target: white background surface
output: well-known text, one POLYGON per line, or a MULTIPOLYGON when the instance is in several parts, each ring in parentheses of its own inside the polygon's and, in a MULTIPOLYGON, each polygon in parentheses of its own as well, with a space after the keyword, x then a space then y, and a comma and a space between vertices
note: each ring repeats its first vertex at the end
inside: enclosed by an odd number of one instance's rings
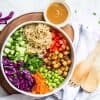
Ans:
MULTIPOLYGON (((88 30, 93 31, 93 30, 100 31, 100 24, 98 24, 98 21, 100 21, 100 0, 66 0, 66 1, 69 5, 71 9, 72 14, 71 17, 70 21, 71 23, 75 22, 81 24, 82 24, 86 27, 88 27, 88 30), (95 11, 96 15, 94 16, 93 14, 95 11), (77 13, 74 12, 76 11, 77 13)), ((31 12, 38 11, 36 12, 42 11, 44 10, 46 6, 51 0, 15 0, 17 1, 13 0, 0 0, 0 12, 2 12, 5 17, 9 12, 9 11, 13 11, 12 10, 15 12, 13 19, 14 18, 23 14, 31 12)), ((6 95, 5 92, 2 91, 2 89, 0 89, 1 90, 0 92, 0 96, 6 95)), ((5 26, 1 25, 0 24, 0 29, 1 29, 5 26)), ((94 33, 95 35, 95 32, 94 33)))
MULTIPOLYGON (((71 9, 71 21, 76 21, 76 22, 84 24, 87 28, 87 25, 90 30, 97 29, 97 30, 99 29, 100 31, 100 24, 98 24, 98 21, 100 21, 100 0, 65 0, 69 5, 71 9), (95 11, 96 15, 94 16, 93 14, 95 11), (78 13, 75 13, 75 9, 76 11, 78 13)), ((51 0, 15 0, 17 1, 13 0, 0 0, 0 11, 3 12, 4 15, 6 15, 10 12, 9 11, 13 10, 15 13, 14 17, 13 18, 23 14, 26 13, 37 11, 42 11, 44 10, 46 6, 51 0)))

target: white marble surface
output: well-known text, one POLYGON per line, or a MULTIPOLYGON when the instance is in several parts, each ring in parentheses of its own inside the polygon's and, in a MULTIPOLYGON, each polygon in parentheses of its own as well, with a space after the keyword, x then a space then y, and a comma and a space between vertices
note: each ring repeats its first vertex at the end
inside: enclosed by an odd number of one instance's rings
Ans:
MULTIPOLYGON (((74 23, 72 22, 79 24, 83 24, 85 28, 88 28, 89 34, 90 37, 97 32, 100 32, 100 24, 98 24, 98 21, 100 21, 100 0, 66 0, 66 1, 69 5, 71 9, 71 14, 72 14, 71 16, 70 23, 74 23), (95 11, 96 15, 93 15, 93 14, 95 11), (91 33, 92 31, 92 35, 91 33)), ((23 14, 31 12, 43 11, 44 10, 46 6, 51 0, 26 0, 28 1, 23 0, 17 1, 19 0, 14 1, 16 0, 0 0, 0 11, 4 13, 3 14, 4 16, 8 14, 9 12, 9 11, 13 10, 15 13, 14 17, 12 18, 14 18, 23 14)), ((6 94, 1 88, 0 86, 0 96, 2 96, 6 95, 6 94)), ((0 25, 0 29, 3 30, 1 29, 5 26, 4 25, 0 25)), ((93 36, 97 37, 99 36, 95 35, 93 36)), ((80 53, 81 55, 81 52, 80 53)))
MULTIPOLYGON (((100 0, 65 0, 69 5, 71 9, 71 22, 75 21, 79 23, 82 23, 83 24, 91 30, 97 29, 95 30, 100 30, 100 24, 98 24, 98 21, 100 21, 100 0), (95 11, 96 15, 94 16, 93 14, 95 11), (76 10, 76 14, 75 12, 76 10)), ((37 11, 37 12, 39 11, 43 11, 44 10, 46 6, 51 0, 42 0, 44 1, 40 0, 19 0, 21 1, 17 0, 16 1, 14 0, 0 0, 0 11, 3 12, 4 15, 6 15, 10 12, 9 11, 13 10, 15 13, 15 14, 13 18, 14 18, 21 15, 25 13, 33 12, 37 11)), ((0 26, 0 29, 2 29, 2 26, 0 26)))

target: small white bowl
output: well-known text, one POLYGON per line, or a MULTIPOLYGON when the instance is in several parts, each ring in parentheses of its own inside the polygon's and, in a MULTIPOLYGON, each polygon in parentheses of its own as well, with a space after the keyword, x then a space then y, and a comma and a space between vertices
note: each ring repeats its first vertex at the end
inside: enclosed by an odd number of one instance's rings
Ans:
POLYGON ((48 22, 54 24, 53 22, 50 21, 47 17, 47 11, 49 6, 54 3, 60 3, 64 5, 68 12, 68 16, 66 17, 65 21, 59 24, 55 24, 55 25, 59 27, 63 27, 67 24, 68 24, 69 19, 71 15, 71 12, 69 7, 65 1, 61 0, 54 0, 50 3, 49 3, 44 11, 44 19, 48 22))

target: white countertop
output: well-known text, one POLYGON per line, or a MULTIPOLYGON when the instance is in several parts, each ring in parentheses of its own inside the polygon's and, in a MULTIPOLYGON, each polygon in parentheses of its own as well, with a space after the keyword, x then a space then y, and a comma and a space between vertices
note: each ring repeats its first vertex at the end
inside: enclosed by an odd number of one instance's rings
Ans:
MULTIPOLYGON (((87 29, 88 27, 88 29, 91 33, 93 30, 100 31, 100 0, 66 0, 66 1, 69 5, 71 9, 71 16, 70 23, 71 23, 75 22, 79 24, 83 24, 87 29)), ((14 18, 23 14, 31 12, 37 12, 42 11, 44 10, 46 6, 51 0, 25 0, 27 1, 23 0, 19 0, 21 1, 17 0, 16 1, 14 0, 0 0, 0 12, 2 12, 5 17, 9 12, 13 10, 15 13, 13 18, 14 18)), ((0 96, 2 96, 6 95, 4 91, 3 91, 0 86, 0 96)), ((4 26, 5 25, 0 25, 0 31, 4 26)))
MULTIPOLYGON (((91 30, 95 29, 99 30, 98 29, 100 30, 100 24, 97 23, 100 23, 100 0, 65 0, 69 5, 71 9, 71 22, 75 21, 79 23, 82 23, 83 24, 91 30), (96 15, 93 15, 93 13, 96 13, 96 15)), ((23 0, 16 0, 16 2, 13 0, 0 0, 0 11, 4 13, 3 14, 4 16, 8 14, 9 12, 9 11, 13 10, 15 13, 15 14, 13 18, 14 18, 25 13, 33 12, 37 12, 42 11, 44 10, 46 6, 51 0, 42 0, 44 1, 38 0, 25 0, 27 1, 23 0)), ((3 28, 1 27, 0 27, 1 29, 3 28)))

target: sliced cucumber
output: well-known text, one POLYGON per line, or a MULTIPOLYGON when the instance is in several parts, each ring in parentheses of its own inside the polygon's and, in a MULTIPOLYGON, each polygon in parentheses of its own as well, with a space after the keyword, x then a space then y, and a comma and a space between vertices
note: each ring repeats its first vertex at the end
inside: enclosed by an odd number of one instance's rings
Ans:
POLYGON ((9 48, 5 48, 4 52, 7 54, 9 54, 10 50, 9 48))

